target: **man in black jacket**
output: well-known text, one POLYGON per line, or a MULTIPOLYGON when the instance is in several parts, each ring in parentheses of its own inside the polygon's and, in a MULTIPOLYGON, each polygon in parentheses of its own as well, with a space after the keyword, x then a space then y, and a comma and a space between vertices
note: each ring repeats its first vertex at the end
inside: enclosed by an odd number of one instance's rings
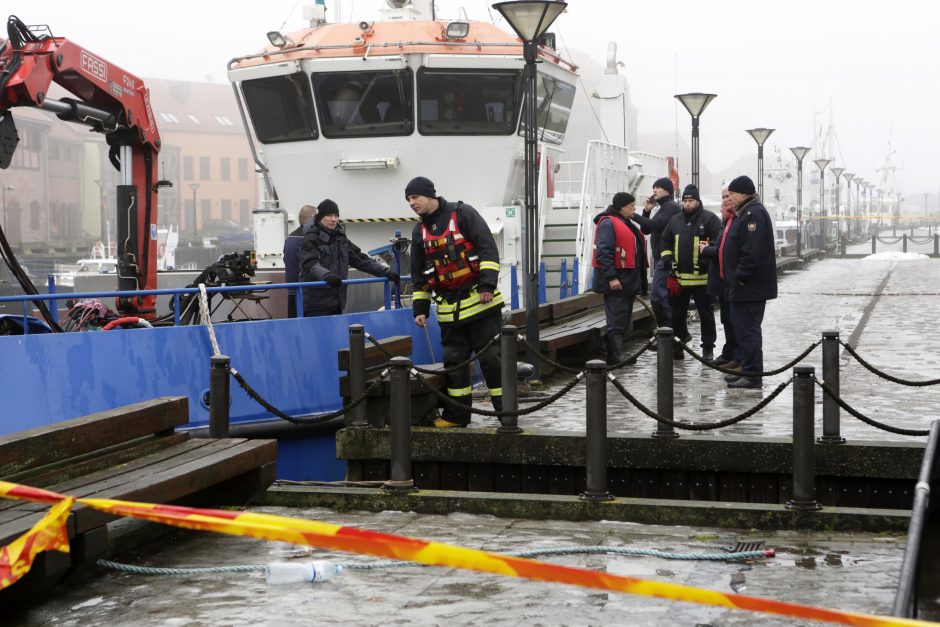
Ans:
MULTIPOLYGON (((690 299, 694 299, 700 322, 702 357, 707 360, 714 359, 713 350, 717 335, 711 299, 707 291, 707 262, 700 258, 700 242, 715 240, 721 231, 721 222, 717 215, 703 208, 697 187, 689 184, 682 193, 682 211, 669 221, 661 236, 663 267, 676 278, 681 288, 680 292, 670 297, 675 338, 688 343, 691 339, 688 329, 687 318, 690 299)), ((680 359, 684 357, 683 349, 676 344, 673 357, 680 359)))
MULTIPOLYGON (((285 283, 295 283, 299 281, 299 255, 304 236, 303 230, 308 221, 317 214, 317 207, 310 205, 304 205, 298 215, 299 226, 290 232, 284 243, 283 250, 283 256, 285 272, 285 283)), ((288 288, 288 317, 297 318, 297 309, 296 288, 288 288)))
POLYGON ((327 199, 319 203, 316 217, 304 227, 304 237, 299 255, 300 273, 305 281, 325 281, 330 287, 303 287, 303 304, 305 317, 342 314, 345 304, 347 287, 341 283, 347 278, 350 266, 375 276, 384 277, 397 283, 400 276, 388 268, 385 264, 373 259, 364 253, 346 237, 344 226, 339 224, 339 208, 334 201, 327 199))
POLYGON ((625 360, 624 347, 625 334, 631 327, 634 296, 647 293, 647 264, 645 240, 639 228, 631 222, 635 212, 635 196, 625 192, 617 192, 607 210, 594 218, 595 230, 592 264, 594 268, 592 290, 603 294, 606 320, 605 341, 608 365, 619 364, 625 360))
POLYGON ((413 284, 413 310, 416 324, 423 327, 427 324, 432 299, 437 303, 437 315, 444 352, 443 364, 447 373, 447 394, 459 407, 446 403, 441 416, 433 424, 439 428, 466 427, 471 419, 472 395, 469 365, 457 370, 452 370, 476 352, 495 410, 501 410, 502 402, 500 347, 498 341, 481 355, 482 348, 500 333, 503 298, 497 287, 500 265, 498 248, 489 227, 481 215, 471 206, 462 202, 449 202, 437 195, 433 182, 424 177, 415 177, 406 186, 405 195, 410 207, 422 219, 412 232, 411 273, 413 284))
POLYGON ((661 258, 662 247, 661 236, 669 221, 681 211, 673 198, 674 188, 672 181, 664 177, 655 181, 652 188, 652 196, 646 201, 642 216, 634 216, 633 220, 641 225, 643 233, 650 235, 650 245, 653 263, 653 273, 650 291, 650 302, 657 319, 657 325, 661 327, 673 327, 672 314, 668 298, 667 283, 669 271, 665 270, 661 258), (657 205, 659 208, 655 216, 650 217, 653 210, 657 205))
POLYGON ((746 176, 738 176, 728 185, 735 211, 726 228, 719 250, 719 270, 728 290, 732 321, 738 342, 739 363, 744 376, 730 380, 727 385, 732 388, 761 388, 763 379, 754 375, 763 371, 762 332, 761 326, 767 301, 777 297, 777 284, 774 229, 770 216, 757 195, 752 180, 746 176))

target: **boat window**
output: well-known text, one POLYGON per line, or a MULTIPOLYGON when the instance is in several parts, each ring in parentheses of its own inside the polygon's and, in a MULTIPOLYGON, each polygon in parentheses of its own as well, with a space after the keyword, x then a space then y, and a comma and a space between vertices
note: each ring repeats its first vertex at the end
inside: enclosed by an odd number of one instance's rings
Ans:
POLYGON ((325 138, 410 135, 413 130, 413 75, 410 69, 391 71, 317 73, 312 76, 322 130, 325 138))
MULTIPOLYGON (((538 140, 560 145, 563 142, 575 95, 575 86, 543 74, 538 74, 536 83, 537 99, 538 140)), ((520 135, 524 135, 524 122, 520 127, 520 135)))
POLYGON ((445 134, 470 135, 509 135, 515 131, 522 90, 522 71, 434 69, 423 68, 418 73, 419 132, 426 135, 445 134))
POLYGON ((256 135, 262 144, 316 139, 318 134, 313 111, 312 98, 307 80, 303 72, 294 74, 268 77, 243 81, 242 86, 245 100, 256 135))

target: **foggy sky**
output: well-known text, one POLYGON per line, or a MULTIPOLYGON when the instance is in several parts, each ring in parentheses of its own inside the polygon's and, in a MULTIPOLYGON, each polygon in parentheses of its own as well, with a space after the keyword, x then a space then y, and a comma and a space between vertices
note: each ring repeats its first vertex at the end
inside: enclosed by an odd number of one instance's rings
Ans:
MULTIPOLYGON (((617 41, 639 116, 639 133, 677 132, 688 138, 691 120, 672 95, 696 90, 718 94, 701 119, 701 160, 715 172, 757 148, 744 129, 763 126, 777 129, 764 150, 814 144, 814 128, 832 123, 836 138, 831 151, 838 164, 874 183, 892 140, 900 190, 908 197, 940 191, 935 149, 940 143, 940 123, 937 119, 938 81, 934 67, 940 59, 940 39, 932 32, 940 17, 940 4, 902 0, 896 2, 793 0, 782 2, 665 0, 640 2, 621 0, 569 0, 569 7, 552 28, 559 36, 559 48, 581 49, 603 63, 608 41, 617 41)), ((232 57, 257 52, 266 42, 265 31, 283 29, 284 33, 304 27, 299 0, 269 0, 263 3, 212 0, 147 3, 102 0, 67 3, 51 0, 6 0, 4 8, 28 24, 47 23, 55 35, 68 38, 141 77, 225 82, 225 66, 232 57)), ((461 6, 472 19, 491 20, 509 30, 484 0, 438 0, 438 18, 457 18, 461 6)), ((341 0, 343 20, 377 19, 383 0, 341 0)), ((328 20, 336 21, 336 0, 327 0, 328 20)))

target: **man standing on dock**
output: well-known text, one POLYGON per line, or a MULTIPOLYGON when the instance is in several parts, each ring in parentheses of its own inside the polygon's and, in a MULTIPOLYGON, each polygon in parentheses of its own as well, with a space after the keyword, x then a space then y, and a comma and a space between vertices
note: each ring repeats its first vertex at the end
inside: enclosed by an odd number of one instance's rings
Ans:
POLYGON ((650 248, 652 252, 653 266, 652 282, 650 290, 650 298, 651 306, 656 316, 657 325, 661 327, 672 327, 672 314, 669 302, 667 284, 669 273, 664 267, 661 257, 662 250, 661 237, 662 233, 671 219, 681 211, 674 199, 674 186, 669 178, 664 177, 655 181, 652 188, 652 194, 646 201, 642 216, 634 216, 633 220, 641 225, 643 233, 650 235, 650 248), (660 207, 655 216, 650 217, 656 206, 660 207))
POLYGON ((777 283, 774 230, 770 216, 757 195, 753 181, 748 176, 740 176, 731 181, 728 187, 735 210, 725 229, 718 256, 720 274, 728 289, 728 298, 731 304, 731 318, 738 344, 738 354, 741 371, 745 376, 734 378, 727 383, 729 388, 762 388, 762 378, 746 374, 763 372, 762 333, 761 326, 767 301, 777 297, 777 283))
MULTIPOLYGON (((299 260, 300 249, 304 238, 304 226, 317 214, 317 207, 310 205, 304 205, 298 215, 299 226, 291 232, 285 240, 283 248, 283 256, 285 271, 285 283, 295 283, 299 281, 299 271, 300 267, 299 260)), ((297 318, 297 311, 296 288, 288 288, 288 318, 297 318)))
POLYGON ((412 232, 411 273, 413 284, 413 309, 416 325, 424 327, 427 323, 432 298, 437 304, 437 315, 444 351, 443 365, 447 373, 447 394, 460 408, 445 403, 441 417, 433 421, 437 428, 467 427, 471 419, 472 394, 469 365, 452 372, 454 367, 468 360, 474 352, 478 355, 482 372, 489 389, 494 409, 502 410, 500 345, 498 340, 481 354, 482 349, 500 334, 503 297, 497 288, 500 265, 497 245, 486 222, 473 207, 460 201, 450 202, 437 195, 433 182, 424 177, 416 177, 406 185, 405 195, 410 207, 422 219, 412 232))

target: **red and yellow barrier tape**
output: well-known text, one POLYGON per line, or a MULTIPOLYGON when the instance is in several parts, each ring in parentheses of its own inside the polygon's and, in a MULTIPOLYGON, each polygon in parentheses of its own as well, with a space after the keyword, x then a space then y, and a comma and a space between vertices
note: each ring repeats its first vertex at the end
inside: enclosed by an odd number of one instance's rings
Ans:
MULTIPOLYGON (((828 609, 731 593, 727 594, 683 585, 645 580, 554 564, 308 520, 256 513, 248 513, 91 498, 74 498, 44 490, 0 481, 0 496, 57 504, 45 519, 11 546, 21 542, 30 547, 26 553, 29 563, 23 561, 23 547, 16 553, 5 548, 0 555, 15 558, 8 566, 10 572, 22 574, 28 571, 33 556, 41 550, 54 549, 62 550, 65 518, 74 502, 118 516, 132 517, 184 528, 291 543, 422 563, 635 594, 721 607, 759 612, 848 625, 875 627, 931 624, 926 622, 828 609)), ((0 588, 11 585, 2 579, 0 588)), ((0 562, 0 576, 4 572, 0 562)))

